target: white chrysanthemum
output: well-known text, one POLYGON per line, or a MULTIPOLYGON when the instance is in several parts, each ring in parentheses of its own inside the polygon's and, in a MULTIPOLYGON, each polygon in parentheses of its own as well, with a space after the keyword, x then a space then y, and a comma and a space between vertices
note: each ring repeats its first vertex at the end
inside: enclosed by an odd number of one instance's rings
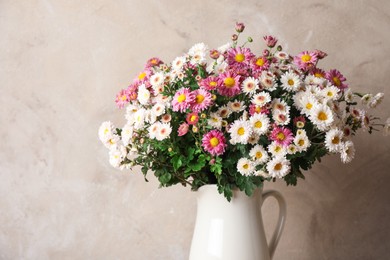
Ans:
POLYGON ((282 87, 287 91, 292 92, 297 91, 301 84, 301 81, 298 75, 293 72, 289 71, 282 75, 280 81, 281 79, 282 87))
POLYGON ((242 83, 242 89, 244 93, 248 94, 253 95, 255 92, 259 87, 259 80, 252 77, 247 77, 242 83))
POLYGON ((161 123, 160 122, 157 122, 153 123, 150 127, 149 125, 148 132, 149 138, 154 139, 155 139, 157 135, 160 128, 161 123))
POLYGON ((210 117, 207 122, 209 123, 207 124, 214 128, 221 129, 222 127, 222 118, 216 113, 212 113, 211 112, 210 117))
POLYGON ((298 147, 294 144, 290 144, 287 148, 287 153, 291 155, 292 155, 298 152, 298 147))
POLYGON ((271 177, 280 178, 282 178, 287 175, 290 171, 290 161, 288 160, 283 156, 277 156, 267 163, 267 167, 266 168, 271 177))
POLYGON ((291 120, 289 112, 287 111, 273 110, 272 117, 276 124, 279 125, 288 125, 291 120))
POLYGON ((211 71, 217 74, 221 74, 225 72, 228 67, 228 63, 224 61, 223 62, 215 64, 215 65, 211 71))
POLYGON ((289 58, 289 57, 288 53, 280 51, 278 52, 276 52, 274 56, 278 59, 281 60, 285 60, 289 58))
POLYGON ((380 104, 382 101, 384 97, 384 93, 377 93, 369 103, 368 106, 371 108, 376 108, 376 106, 380 104))
POLYGON ((122 142, 125 146, 129 145, 134 131, 133 126, 128 123, 122 128, 121 137, 122 142))
POLYGON ((269 157, 267 151, 263 148, 264 147, 260 145, 256 145, 250 150, 249 154, 253 161, 257 164, 262 164, 267 162, 269 157))
POLYGON ((237 120, 233 122, 228 131, 230 134, 231 140, 230 138, 230 143, 233 144, 239 143, 243 144, 247 144, 249 139, 252 134, 253 131, 251 125, 249 121, 237 120))
POLYGON ((249 175, 253 173, 255 169, 255 166, 253 162, 246 158, 240 158, 237 163, 237 168, 238 172, 242 174, 243 175, 249 175))
POLYGON ((324 84, 325 83, 325 79, 324 78, 320 78, 313 75, 309 75, 305 78, 304 82, 306 86, 320 86, 324 84))
POLYGON ((232 112, 232 110, 227 106, 223 106, 219 108, 217 112, 217 113, 221 118, 225 118, 229 117, 232 112))
POLYGON ((130 124, 133 124, 135 129, 142 129, 144 127, 145 123, 145 118, 147 114, 147 110, 142 108, 135 112, 133 117, 129 121, 130 124))
POLYGON ((272 176, 270 175, 266 172, 262 170, 258 170, 254 172, 253 175, 258 176, 260 176, 264 178, 269 178, 272 176))
POLYGON ((133 122, 133 118, 135 114, 140 108, 138 105, 134 104, 129 104, 126 109, 126 112, 125 117, 127 121, 129 121, 133 122))
POLYGON ((109 161, 112 166, 116 168, 119 168, 121 164, 126 157, 127 156, 127 152, 126 148, 122 145, 116 145, 112 147, 109 152, 109 161))
POLYGON ((281 112, 288 112, 290 111, 290 107, 288 106, 286 102, 278 98, 277 98, 272 101, 272 108, 274 111, 277 110, 281 112))
POLYGON ((373 97, 373 95, 371 94, 365 94, 361 99, 361 101, 363 105, 367 105, 372 101, 373 97))
POLYGON ((151 76, 150 79, 150 83, 153 87, 158 86, 159 86, 163 85, 165 77, 163 73, 161 72, 157 72, 151 76))
POLYGON ((340 92, 339 88, 338 88, 334 86, 328 86, 324 88, 320 91, 321 96, 325 98, 325 100, 337 100, 340 96, 340 92))
POLYGON ((261 135, 267 133, 269 128, 270 122, 270 120, 267 115, 259 113, 256 113, 252 116, 251 116, 249 120, 253 130, 256 134, 261 135))
POLYGON ((166 108, 169 108, 171 106, 171 102, 172 98, 167 96, 161 95, 163 94, 158 94, 153 100, 154 103, 159 103, 164 104, 166 108))
POLYGON ((355 155, 355 150, 354 145, 352 141, 346 141, 345 143, 344 141, 341 151, 341 160, 343 163, 347 163, 351 162, 355 155))
POLYGON ((329 152, 341 152, 341 150, 343 146, 342 140, 343 136, 343 132, 340 130, 336 128, 328 131, 325 136, 325 145, 329 152))
POLYGON ((268 147, 268 151, 274 156, 285 156, 287 153, 287 149, 283 146, 282 145, 277 143, 274 140, 268 147))
POLYGON ((350 90, 352 89, 347 89, 344 93, 344 98, 346 102, 351 103, 353 102, 354 95, 352 91, 350 90))
POLYGON ((139 102, 143 105, 146 105, 148 102, 150 98, 150 93, 149 91, 143 83, 142 85, 140 85, 138 89, 138 93, 137 98, 139 102))
POLYGON ((225 53, 228 49, 232 47, 232 43, 230 42, 227 43, 221 46, 217 49, 220 53, 225 53))
POLYGON ((192 47, 190 49, 188 53, 191 57, 190 63, 194 65, 198 64, 202 64, 206 62, 206 58, 207 46, 203 43, 200 43, 196 44, 192 47))
POLYGON ((263 91, 263 92, 258 93, 254 95, 251 101, 256 105, 260 106, 264 106, 265 105, 271 101, 271 97, 269 93, 263 91))
POLYGON ((299 130, 297 131, 300 131, 299 134, 298 134, 294 137, 294 141, 293 141, 299 152, 307 151, 307 150, 310 146, 311 145, 310 141, 307 136, 305 131, 299 130))
POLYGON ((169 123, 160 123, 158 128, 159 128, 156 134, 156 136, 155 138, 160 141, 165 139, 169 137, 170 133, 172 132, 172 128, 169 123))
POLYGON ((228 102, 227 106, 229 107, 232 112, 239 112, 245 109, 246 107, 244 102, 242 101, 236 100, 232 102, 228 102))
POLYGON ((108 121, 104 122, 103 122, 99 128, 98 135, 99 133, 99 139, 104 143, 111 138, 114 134, 115 127, 112 122, 108 121))
POLYGON ((151 110, 154 117, 155 116, 157 117, 160 116, 165 113, 165 105, 161 103, 156 103, 152 108, 151 110))
POLYGON ((260 136, 254 132, 253 132, 251 136, 249 137, 248 142, 249 144, 254 145, 255 145, 259 142, 260 136))
POLYGON ((180 72, 182 69, 186 61, 186 57, 184 56, 179 56, 181 57, 176 57, 172 62, 172 68, 175 73, 174 77, 178 76, 176 72, 180 72))
POLYGON ((318 86, 312 85, 307 85, 305 89, 305 91, 308 95, 312 95, 317 98, 317 97, 321 97, 321 90, 323 89, 318 86))
POLYGON ((323 131, 327 130, 332 124, 334 120, 333 118, 333 114, 330 108, 326 105, 316 105, 311 111, 309 118, 314 125, 320 130, 323 131))
POLYGON ((298 101, 297 99, 297 104, 298 106, 306 116, 308 116, 310 115, 313 108, 319 105, 318 101, 317 100, 314 96, 314 95, 308 93, 304 93, 306 94, 301 95, 299 99, 298 101))
POLYGON ((263 87, 269 91, 272 91, 276 89, 277 85, 275 81, 275 76, 273 74, 266 71, 263 71, 260 77, 260 82, 263 87))

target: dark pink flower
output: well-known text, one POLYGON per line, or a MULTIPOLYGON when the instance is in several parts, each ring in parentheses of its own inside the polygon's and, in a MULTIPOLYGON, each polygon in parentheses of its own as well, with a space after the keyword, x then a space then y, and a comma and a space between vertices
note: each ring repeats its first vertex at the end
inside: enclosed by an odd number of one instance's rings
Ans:
POLYGON ((232 97, 240 93, 241 91, 240 84, 241 84, 240 80, 240 76, 228 71, 223 73, 219 75, 219 83, 220 83, 217 89, 219 94, 225 96, 232 97))
POLYGON ((283 146, 286 147, 291 144, 294 139, 294 137, 292 132, 290 129, 283 127, 274 127, 270 135, 270 139, 274 141, 278 144, 283 146))
POLYGON ((317 55, 315 52, 303 51, 305 52, 301 52, 301 53, 294 57, 294 62, 300 69, 304 70, 308 70, 313 68, 318 60, 317 55))
POLYGON ((271 48, 273 48, 276 44, 278 40, 275 37, 271 36, 264 36, 263 39, 264 39, 267 46, 271 48))
POLYGON ((225 138, 222 132, 221 132, 217 130, 211 130, 211 131, 204 135, 202 139, 202 145, 203 149, 213 155, 220 155, 224 153, 225 151, 226 146, 227 146, 225 138))
POLYGON ((164 63, 158 58, 156 57, 152 57, 154 58, 150 58, 147 62, 145 66, 145 69, 149 69, 153 67, 158 66, 164 63))
POLYGON ((326 73, 325 78, 335 86, 341 90, 344 90, 348 88, 348 85, 344 83, 346 80, 346 79, 338 70, 334 69, 333 69, 326 73))
POLYGON ((199 120, 199 117, 197 113, 189 113, 186 118, 187 123, 190 125, 196 125, 199 120))

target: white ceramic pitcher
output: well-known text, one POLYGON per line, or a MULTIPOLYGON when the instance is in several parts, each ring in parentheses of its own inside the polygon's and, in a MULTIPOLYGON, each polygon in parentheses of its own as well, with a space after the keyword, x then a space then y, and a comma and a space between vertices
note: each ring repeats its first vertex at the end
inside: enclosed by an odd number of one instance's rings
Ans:
POLYGON ((281 194, 276 191, 268 191, 262 192, 262 189, 257 189, 250 198, 245 193, 238 190, 234 190, 231 202, 227 201, 223 194, 219 194, 216 185, 205 185, 198 189, 197 214, 189 260, 271 260, 283 229, 286 215, 286 204, 281 194), (277 199, 279 206, 279 213, 278 222, 276 228, 268 246, 264 230, 261 212, 261 207, 264 200, 269 196, 273 196, 277 199))

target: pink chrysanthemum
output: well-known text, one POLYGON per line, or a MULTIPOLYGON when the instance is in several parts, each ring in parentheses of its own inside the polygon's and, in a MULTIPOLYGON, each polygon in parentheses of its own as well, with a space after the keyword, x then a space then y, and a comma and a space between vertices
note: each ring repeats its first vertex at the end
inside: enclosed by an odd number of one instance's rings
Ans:
POLYGON ((134 83, 139 85, 143 83, 148 82, 150 77, 152 73, 153 72, 149 69, 145 69, 144 71, 140 72, 134 80, 134 83))
POLYGON ((303 51, 305 52, 301 52, 301 53, 294 57, 294 62, 300 69, 304 70, 308 70, 314 67, 318 59, 317 57, 317 53, 315 52, 303 51))
POLYGON ((346 79, 338 70, 334 69, 333 69, 326 73, 325 78, 329 81, 335 86, 341 90, 344 90, 348 88, 348 85, 343 82, 347 80, 346 79))
POLYGON ((278 144, 284 146, 282 147, 286 147, 291 144, 294 139, 294 137, 292 132, 290 129, 282 127, 274 127, 270 135, 270 139, 278 144))
POLYGON ((193 125, 197 124, 198 120, 199 122, 199 117, 197 113, 189 113, 186 118, 186 120, 189 125, 193 125))
POLYGON ((240 76, 235 74, 231 72, 225 72, 219 75, 219 79, 220 85, 219 83, 218 93, 221 95, 231 97, 236 95, 240 93, 241 92, 240 85, 241 84, 240 80, 240 76))
POLYGON ((217 77, 211 76, 201 80, 199 84, 201 88, 203 88, 209 91, 215 90, 217 89, 219 85, 219 81, 217 77))
POLYGON ((158 66, 164 63, 158 58, 156 57, 152 57, 154 58, 150 58, 147 62, 145 66, 145 69, 148 69, 153 67, 158 66))
POLYGON ((178 136, 182 136, 186 134, 187 134, 187 133, 189 129, 189 125, 187 123, 183 123, 179 126, 178 131, 178 136))
POLYGON ((132 84, 128 86, 127 91, 128 96, 130 101, 136 100, 138 95, 137 96, 138 89, 138 85, 134 84, 132 84))
POLYGON ((195 98, 193 103, 192 104, 192 110, 196 112, 200 112, 209 107, 212 105, 212 95, 206 90, 202 89, 198 89, 192 92, 195 98))
POLYGON ((193 94, 190 90, 189 88, 182 88, 178 90, 174 96, 172 102, 172 110, 174 111, 178 111, 183 112, 187 109, 190 108, 191 105, 195 99, 194 95, 193 94))
POLYGON ((268 47, 273 48, 276 44, 278 40, 276 40, 278 39, 274 37, 269 35, 270 36, 264 36, 263 38, 265 42, 268 47))
POLYGON ((227 146, 225 138, 222 132, 221 132, 217 130, 211 130, 211 131, 204 135, 202 139, 202 145, 205 151, 206 151, 213 155, 222 155, 225 151, 226 146, 227 146))
POLYGON ((269 110, 266 106, 259 106, 255 104, 251 104, 249 108, 249 113, 252 117, 255 114, 259 114, 257 113, 264 114, 269 114, 270 111, 269 110))
POLYGON ((270 64, 268 59, 267 58, 263 56, 264 57, 255 57, 251 59, 251 61, 250 65, 253 71, 256 72, 260 72, 268 69, 270 64))
POLYGON ((227 52, 227 62, 229 65, 236 66, 241 66, 248 65, 250 61, 254 56, 254 55, 250 50, 249 48, 235 47, 237 48, 230 48, 227 52))
POLYGON ((117 95, 115 100, 116 104, 120 109, 124 107, 128 102, 129 104, 130 98, 128 90, 122 89, 117 95))
POLYGON ((324 70, 317 68, 316 68, 312 70, 311 73, 314 76, 318 78, 325 78, 326 74, 324 70))

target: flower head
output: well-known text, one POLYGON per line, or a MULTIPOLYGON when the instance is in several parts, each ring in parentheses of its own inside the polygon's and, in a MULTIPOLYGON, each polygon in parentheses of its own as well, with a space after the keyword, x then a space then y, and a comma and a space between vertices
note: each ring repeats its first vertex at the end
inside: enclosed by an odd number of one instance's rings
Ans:
POLYGON ((300 69, 305 70, 306 70, 310 69, 314 67, 318 59, 317 57, 317 53, 315 52, 303 51, 305 52, 302 52, 296 56, 294 58, 294 62, 300 69))
POLYGON ((217 90, 219 94, 225 96, 232 97, 240 93, 241 92, 240 85, 240 75, 237 75, 231 72, 226 72, 219 75, 219 81, 220 83, 217 90))
POLYGON ((192 104, 191 109, 196 112, 200 112, 206 109, 212 105, 212 97, 211 93, 204 89, 198 89, 194 91, 193 90, 193 95, 195 98, 193 103, 192 104))
POLYGON ((348 88, 348 85, 344 83, 346 80, 346 79, 338 70, 334 69, 333 69, 326 73, 326 76, 325 76, 328 81, 338 88, 343 91, 348 88))
POLYGON ((291 144, 294 139, 294 137, 290 129, 283 127, 276 127, 271 131, 270 138, 271 140, 285 147, 286 147, 291 144))
POLYGON ((172 110, 174 111, 178 111, 183 112, 187 109, 190 108, 191 105, 195 99, 195 97, 193 93, 187 88, 181 88, 181 89, 177 91, 173 98, 172 103, 172 110))
POLYGON ((202 139, 202 146, 205 150, 206 151, 213 155, 217 155, 215 156, 222 155, 225 151, 225 149, 227 145, 223 133, 217 130, 211 130, 211 131, 205 134, 202 139))
POLYGON ((287 175, 290 171, 290 161, 288 160, 283 156, 277 156, 267 163, 267 170, 271 177, 277 178, 281 178, 287 175))
POLYGON ((197 113, 193 112, 194 113, 189 113, 186 118, 187 123, 190 125, 196 125, 199 120, 199 115, 197 113))

